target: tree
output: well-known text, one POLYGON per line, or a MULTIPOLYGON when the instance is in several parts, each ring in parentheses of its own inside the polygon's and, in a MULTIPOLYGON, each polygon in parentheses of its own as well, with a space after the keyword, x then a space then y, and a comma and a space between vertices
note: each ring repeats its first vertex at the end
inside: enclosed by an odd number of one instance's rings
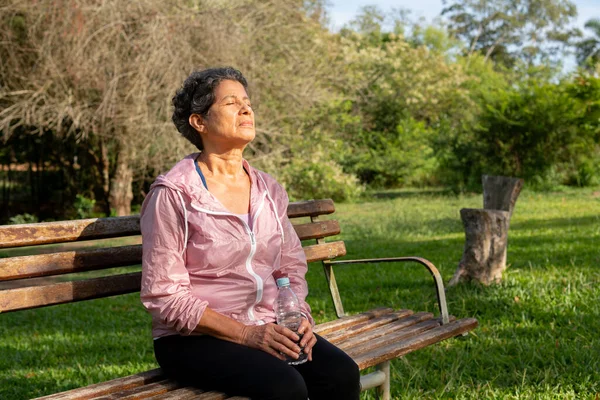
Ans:
POLYGON ((74 137, 96 162, 96 174, 108 211, 113 208, 118 216, 130 213, 133 183, 165 169, 183 154, 191 152, 192 147, 178 136, 170 120, 170 100, 183 79, 194 69, 231 64, 243 71, 251 84, 250 91, 259 116, 256 140, 248 150, 248 157, 259 162, 269 156, 270 170, 282 162, 280 156, 301 131, 311 107, 331 97, 326 84, 334 77, 329 35, 320 23, 324 18, 322 1, 280 0, 238 2, 141 0, 137 2, 102 1, 39 0, 34 8, 18 0, 8 0, 0 10, 0 106, 0 130, 6 139, 19 127, 26 127, 29 134, 51 131, 60 137, 74 137))
POLYGON ((576 6, 569 0, 444 0, 445 7, 441 13, 449 18, 451 32, 464 41, 468 49, 468 55, 478 51, 487 59, 509 66, 513 65, 517 59, 522 59, 530 64, 553 56, 565 46, 570 44, 570 40, 579 34, 578 30, 567 28, 576 16, 576 6))
POLYGON ((592 32, 593 36, 582 39, 576 46, 576 55, 578 64, 581 66, 591 70, 594 66, 600 62, 600 19, 596 18, 597 19, 591 19, 586 22, 585 27, 592 32))
POLYGON ((341 33, 343 64, 348 65, 348 74, 342 92, 352 103, 352 112, 360 116, 357 128, 346 132, 347 136, 346 144, 348 148, 342 161, 347 169, 359 175, 363 182, 383 186, 395 186, 425 182, 435 167, 431 145, 432 137, 441 123, 456 124, 461 121, 472 105, 465 87, 468 78, 461 65, 450 61, 443 47, 432 46, 419 32, 414 41, 408 42, 403 35, 387 31, 377 25, 381 20, 370 8, 367 14, 359 16, 359 24, 353 24, 358 30, 347 29, 341 33))

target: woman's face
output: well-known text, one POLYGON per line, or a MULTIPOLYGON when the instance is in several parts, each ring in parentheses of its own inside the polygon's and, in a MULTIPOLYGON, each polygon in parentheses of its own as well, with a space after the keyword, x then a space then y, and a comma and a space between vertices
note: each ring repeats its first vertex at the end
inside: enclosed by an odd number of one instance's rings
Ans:
POLYGON ((236 147, 242 148, 255 138, 254 114, 250 101, 243 85, 237 81, 227 80, 223 80, 216 88, 214 92, 215 99, 214 103, 210 108, 205 118, 201 118, 201 126, 199 130, 205 148, 210 148, 212 144, 223 146, 236 147))

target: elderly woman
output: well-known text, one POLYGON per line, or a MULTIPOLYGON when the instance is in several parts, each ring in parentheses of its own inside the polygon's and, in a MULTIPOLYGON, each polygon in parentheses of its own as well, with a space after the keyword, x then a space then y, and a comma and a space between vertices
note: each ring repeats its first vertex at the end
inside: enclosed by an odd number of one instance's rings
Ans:
POLYGON ((240 72, 232 68, 217 68, 191 73, 173 99, 174 109, 173 120, 180 133, 201 151, 178 162, 167 174, 158 177, 143 204, 141 222, 143 241, 143 268, 141 301, 152 315, 155 357, 167 375, 188 385, 258 399, 359 399, 360 387, 358 366, 342 351, 314 333, 310 307, 305 301, 308 291, 305 276, 307 264, 300 242, 287 216, 288 197, 284 189, 269 175, 251 167, 242 155, 245 147, 255 138, 255 117, 247 91, 247 82, 240 72), (288 277, 292 288, 300 300, 304 318, 297 333, 277 324, 272 305, 277 294, 276 279, 280 277, 288 277), (285 356, 297 359, 302 350, 308 355, 308 362, 300 365, 288 365, 285 356))

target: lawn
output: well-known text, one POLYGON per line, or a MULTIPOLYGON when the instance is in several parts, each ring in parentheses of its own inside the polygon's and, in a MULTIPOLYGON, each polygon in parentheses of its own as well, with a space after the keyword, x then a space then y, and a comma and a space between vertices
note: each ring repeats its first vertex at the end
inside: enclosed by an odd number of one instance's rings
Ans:
MULTIPOLYGON (((403 399, 600 399, 600 211, 600 188, 543 193, 523 192, 518 201, 509 232, 508 269, 501 284, 488 287, 465 283, 447 290, 449 312, 458 317, 477 317, 481 326, 465 338, 453 339, 408 355, 392 363, 393 398, 403 399)), ((137 293, 119 297, 0 315, 0 399, 25 399, 154 368, 149 317, 140 306, 137 293)), ((464 237, 458 209, 465 207, 482 207, 481 195, 453 195, 432 191, 394 191, 361 203, 338 205, 335 217, 340 220, 349 258, 406 255, 425 256, 437 265, 447 282, 461 257, 464 237)), ((438 312, 431 276, 419 265, 382 265, 339 267, 337 276, 346 312, 355 313, 380 305, 438 312)), ((315 317, 320 323, 335 317, 320 265, 311 265, 308 277, 311 293, 309 299, 315 317)), ((362 395, 364 399, 374 398, 371 390, 362 395)))

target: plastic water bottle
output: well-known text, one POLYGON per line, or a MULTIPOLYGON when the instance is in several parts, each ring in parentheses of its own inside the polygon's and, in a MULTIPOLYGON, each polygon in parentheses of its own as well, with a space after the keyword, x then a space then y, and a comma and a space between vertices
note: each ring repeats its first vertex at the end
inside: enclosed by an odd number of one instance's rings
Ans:
MULTIPOLYGON (((302 316, 299 300, 292 290, 290 286, 289 278, 285 277, 277 279, 278 295, 274 303, 274 309, 276 316, 277 324, 285 327, 297 334, 301 340, 303 335, 297 333, 301 324, 302 316)), ((307 361, 308 355, 301 351, 298 359, 294 359, 288 356, 285 356, 289 365, 298 365, 307 361)))

